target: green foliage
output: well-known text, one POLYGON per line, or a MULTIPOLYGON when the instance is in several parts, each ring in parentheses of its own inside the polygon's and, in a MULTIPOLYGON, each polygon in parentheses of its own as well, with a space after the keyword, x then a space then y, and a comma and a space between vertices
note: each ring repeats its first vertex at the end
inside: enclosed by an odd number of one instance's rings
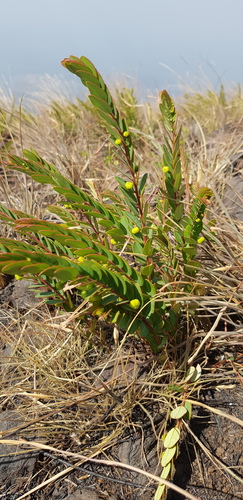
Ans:
MULTIPOLYGON (((194 391, 196 388, 195 383, 201 378, 201 369, 200 365, 195 366, 190 366, 184 378, 181 382, 181 385, 178 392, 182 392, 179 404, 174 409, 170 411, 169 418, 174 422, 176 419, 176 424, 162 437, 163 445, 163 451, 161 457, 162 472, 160 477, 167 480, 173 478, 175 460, 178 454, 179 442, 181 434, 181 428, 184 420, 190 420, 192 417, 192 405, 190 401, 186 399, 189 393, 194 391)), ((166 488, 164 484, 160 484, 157 489, 153 500, 164 500, 166 497, 166 488)))
POLYGON ((156 189, 157 194, 152 197, 147 188, 148 174, 141 174, 139 161, 133 146, 133 139, 125 118, 121 116, 103 79, 91 62, 86 58, 71 57, 61 62, 67 69, 77 75, 90 92, 89 98, 105 127, 114 153, 124 166, 116 180, 118 187, 116 191, 100 193, 99 200, 78 187, 65 177, 51 164, 42 159, 34 150, 24 151, 24 158, 12 155, 7 166, 29 176, 38 183, 52 185, 53 189, 62 196, 63 201, 57 206, 48 207, 49 211, 58 215, 64 223, 57 224, 37 219, 16 210, 9 210, 4 206, 0 206, 0 218, 14 227, 15 231, 24 236, 25 242, 0 238, 0 271, 7 274, 13 274, 34 279, 38 286, 39 296, 45 298, 48 303, 57 304, 70 311, 74 310, 83 299, 86 313, 103 317, 107 322, 116 323, 121 329, 138 334, 147 342, 155 352, 160 350, 168 337, 175 335, 178 330, 182 307, 179 298, 181 294, 190 294, 193 290, 194 282, 200 263, 196 260, 198 244, 202 243, 203 218, 208 201, 212 193, 208 188, 202 188, 196 193, 188 193, 187 179, 182 167, 181 141, 174 104, 166 91, 161 92, 160 108, 164 134, 163 157, 161 161, 161 183, 156 189))

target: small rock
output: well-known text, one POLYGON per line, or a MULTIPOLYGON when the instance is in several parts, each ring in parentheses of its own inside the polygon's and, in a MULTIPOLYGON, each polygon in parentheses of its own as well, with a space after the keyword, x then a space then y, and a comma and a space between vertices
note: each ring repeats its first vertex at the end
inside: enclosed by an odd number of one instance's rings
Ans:
POLYGON ((23 280, 17 281, 14 282, 13 291, 12 290, 11 300, 14 308, 21 310, 28 310, 35 307, 36 305, 40 303, 40 299, 36 298, 36 297, 33 291, 29 288, 32 283, 33 285, 33 281, 29 280, 23 280))

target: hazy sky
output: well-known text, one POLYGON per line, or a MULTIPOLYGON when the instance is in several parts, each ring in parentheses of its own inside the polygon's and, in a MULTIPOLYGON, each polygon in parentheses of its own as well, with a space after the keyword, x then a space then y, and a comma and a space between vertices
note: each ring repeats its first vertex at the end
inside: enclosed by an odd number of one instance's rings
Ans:
POLYGON ((68 77, 68 72, 60 65, 60 61, 71 54, 78 56, 83 55, 90 58, 105 78, 119 78, 123 75, 128 75, 140 81, 146 89, 154 90, 166 87, 175 92, 179 80, 173 72, 162 65, 167 65, 189 84, 194 85, 195 75, 203 81, 203 71, 216 88, 220 79, 226 84, 243 83, 243 63, 242 59, 243 45, 243 0, 59 0, 0 0, 1 14, 0 47, 1 76, 5 78, 14 91, 22 92, 23 88, 27 91, 39 75, 47 74, 68 77))

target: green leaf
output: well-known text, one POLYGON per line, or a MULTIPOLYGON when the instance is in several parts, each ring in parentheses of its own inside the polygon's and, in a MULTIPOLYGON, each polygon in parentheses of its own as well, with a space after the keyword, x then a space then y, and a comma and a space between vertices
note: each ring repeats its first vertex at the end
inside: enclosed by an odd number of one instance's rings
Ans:
POLYGON ((144 191, 148 175, 148 173, 146 173, 142 176, 139 186, 139 194, 142 195, 144 191))
POLYGON ((170 205, 173 200, 175 195, 174 192, 173 180, 171 176, 172 175, 168 173, 165 182, 166 187, 169 197, 169 201, 170 205))
POLYGON ((165 466, 164 466, 161 474, 161 478, 166 479, 169 477, 172 467, 172 465, 173 464, 169 463, 165 466))
POLYGON ((64 268, 64 267, 59 269, 54 272, 54 277, 55 277, 60 280, 65 282, 66 281, 70 281, 78 276, 79 273, 78 270, 72 267, 68 267, 64 268))
POLYGON ((157 489, 153 500, 162 500, 165 489, 165 485, 164 484, 160 484, 157 489))
POLYGON ((77 71, 76 74, 81 80, 84 85, 89 89, 89 84, 92 83, 96 85, 97 85, 98 81, 98 79, 94 75, 90 73, 86 70, 86 71, 82 69, 81 71, 81 69, 77 71))
POLYGON ((182 178, 182 174, 180 172, 176 177, 174 183, 174 192, 177 192, 179 190, 181 183, 182 178))
POLYGON ((46 300, 46 303, 52 305, 50 304, 55 305, 59 305, 63 304, 64 300, 58 299, 50 299, 46 300))
POLYGON ((190 382, 192 383, 197 381, 201 376, 202 370, 200 365, 198 363, 196 367, 195 366, 194 374, 193 372, 191 379, 190 377, 190 382))
MULTIPOLYGON (((52 290, 48 291, 46 291, 40 292, 35 295, 38 298, 44 298, 53 297, 54 293, 54 291, 52 290)), ((36 286, 40 287, 39 283, 37 286, 36 284, 36 286)), ((33 288, 33 287, 34 286, 30 287, 33 288)))
POLYGON ((116 237, 122 237, 127 234, 127 231, 125 227, 122 229, 117 228, 109 230, 108 229, 107 233, 109 236, 116 237))
POLYGON ((162 467, 166 467, 173 459, 177 451, 177 446, 172 446, 174 447, 167 448, 162 454, 162 458, 161 463, 162 467))
POLYGON ((153 248, 152 250, 153 239, 151 238, 147 240, 144 246, 142 251, 144 255, 145 255, 149 256, 153 254, 154 250, 153 248))
POLYGON ((190 420, 192 417, 192 405, 189 401, 185 401, 184 405, 187 411, 187 412, 184 417, 186 420, 190 420))
POLYGON ((103 298, 102 299, 102 305, 107 306, 105 305, 113 304, 118 305, 118 296, 114 294, 110 294, 108 295, 103 298))
POLYGON ((189 247, 184 247, 183 250, 184 253, 191 256, 195 256, 197 252, 195 247, 191 247, 187 246, 189 247))
POLYGON ((175 213, 174 211, 174 216, 177 222, 178 221, 181 219, 181 218, 183 214, 184 210, 184 204, 183 203, 179 204, 176 208, 175 213))
POLYGON ((177 393, 177 392, 182 393, 184 392, 184 388, 176 384, 169 384, 167 388, 170 392, 174 392, 177 393))
POLYGON ((85 56, 81 56, 80 59, 81 62, 85 64, 88 69, 95 75, 98 76, 98 73, 95 67, 91 61, 86 57, 85 56))
MULTIPOLYGON (((49 178, 51 177, 43 174, 37 173, 39 174, 32 174, 31 176, 33 180, 41 184, 49 184, 51 179, 49 178)), ((54 181, 50 182, 53 183, 53 182, 54 181)))
MULTIPOLYGON (((110 103, 108 100, 108 96, 106 91, 101 88, 97 84, 91 83, 89 80, 87 83, 90 91, 92 95, 97 97, 104 101, 108 102, 109 105, 110 103)), ((97 83, 97 80, 96 81, 97 83)))
POLYGON ((89 98, 90 100, 97 110, 100 110, 113 116, 115 121, 115 117, 113 114, 113 109, 109 106, 107 102, 95 96, 91 95, 89 95, 89 98))
POLYGON ((173 409, 170 414, 170 417, 173 419, 179 419, 183 418, 183 416, 187 413, 187 409, 183 406, 178 406, 178 407, 173 409))
POLYGON ((175 230, 174 233, 175 239, 178 244, 182 246, 183 244, 184 246, 184 242, 182 236, 180 232, 180 230, 175 230))
POLYGON ((27 274, 39 274, 43 272, 47 267, 47 264, 45 263, 37 263, 33 264, 26 265, 22 268, 22 272, 26 273, 27 274))
POLYGON ((152 272, 153 274, 154 268, 154 264, 152 264, 154 263, 150 264, 141 268, 141 272, 142 276, 151 276, 152 272))
POLYGON ((112 127, 113 127, 118 130, 120 130, 119 127, 119 125, 116 120, 114 116, 113 118, 113 115, 107 113, 100 109, 97 109, 97 111, 98 113, 105 122, 112 127))
POLYGON ((164 440, 164 447, 167 448, 173 448, 178 442, 180 438, 180 430, 176 427, 174 427, 168 432, 164 440))
POLYGON ((23 261, 22 261, 11 263, 5 263, 5 264, 2 268, 2 272, 8 274, 13 274, 11 275, 18 274, 23 274, 22 269, 22 267, 26 264, 26 260, 23 261))
POLYGON ((186 376, 184 381, 187 382, 189 382, 194 375, 196 370, 194 366, 190 366, 188 370, 187 371, 186 376))

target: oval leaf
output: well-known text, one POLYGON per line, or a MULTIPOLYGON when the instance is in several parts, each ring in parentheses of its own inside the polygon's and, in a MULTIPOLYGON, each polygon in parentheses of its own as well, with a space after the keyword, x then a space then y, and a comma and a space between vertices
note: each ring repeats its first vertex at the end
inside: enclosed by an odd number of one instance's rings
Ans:
POLYGON ((57 279, 65 282, 66 281, 70 281, 76 277, 79 273, 80 272, 76 269, 72 267, 73 268, 69 267, 67 268, 63 268, 57 269, 54 273, 54 277, 58 278, 57 279))
POLYGON ((157 489, 154 497, 154 500, 161 500, 163 497, 162 496, 165 490, 165 486, 164 484, 160 484, 157 489))
POLYGON ((95 108, 100 110, 108 114, 113 116, 113 109, 109 106, 107 102, 93 95, 89 95, 89 98, 92 103, 95 107, 95 108))
POLYGON ((177 446, 172 446, 174 447, 168 448, 162 453, 162 458, 161 463, 162 467, 166 467, 172 460, 177 451, 177 446))
POLYGON ((176 427, 174 428, 172 428, 167 434, 165 438, 164 443, 165 448, 170 448, 174 447, 177 442, 179 441, 180 437, 180 430, 176 427))
POLYGON ((198 363, 197 365, 194 369, 194 372, 191 378, 190 377, 190 382, 194 382, 196 381, 200 378, 202 370, 200 365, 198 363))
POLYGON ((193 376, 195 372, 195 368, 196 367, 192 366, 187 370, 185 381, 185 382, 189 382, 193 376))
POLYGON ((184 406, 180 406, 176 408, 175 408, 171 411, 170 416, 173 419, 179 419, 183 417, 187 412, 187 410, 184 406))
POLYGON ((171 471, 171 463, 169 463, 165 466, 164 467, 161 474, 161 478, 166 479, 168 478, 171 471))

